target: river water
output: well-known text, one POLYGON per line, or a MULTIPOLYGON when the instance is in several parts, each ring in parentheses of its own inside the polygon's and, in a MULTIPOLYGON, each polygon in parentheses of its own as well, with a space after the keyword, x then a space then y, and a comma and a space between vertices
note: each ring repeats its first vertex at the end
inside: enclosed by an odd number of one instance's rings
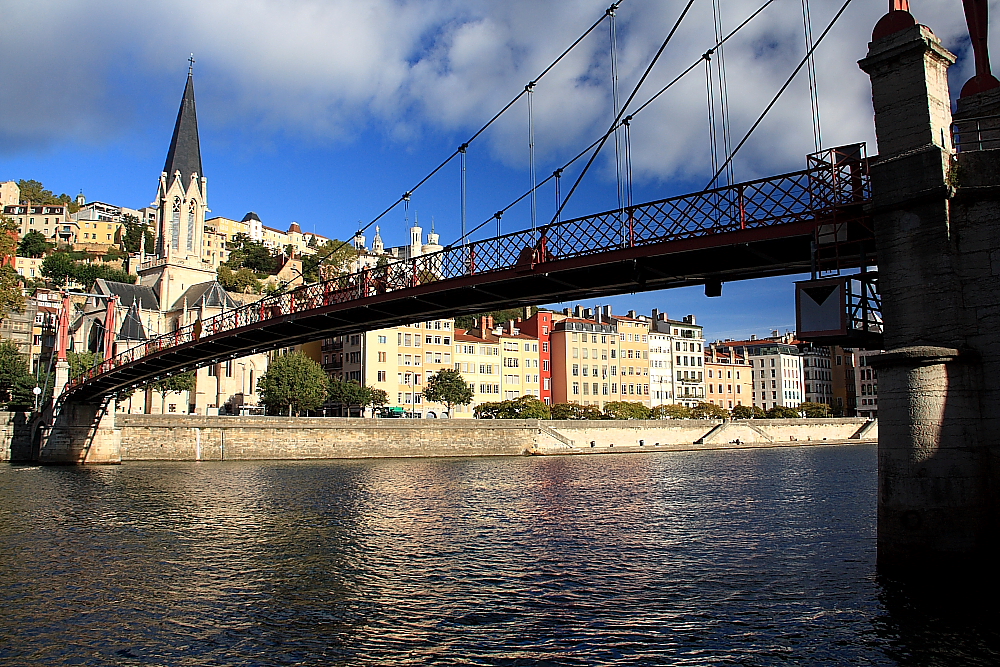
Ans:
POLYGON ((876 448, 857 445, 772 449, 573 457, 148 464, 79 468, 0 467, 0 665, 1000 665, 997 616, 924 610, 874 576, 876 448))

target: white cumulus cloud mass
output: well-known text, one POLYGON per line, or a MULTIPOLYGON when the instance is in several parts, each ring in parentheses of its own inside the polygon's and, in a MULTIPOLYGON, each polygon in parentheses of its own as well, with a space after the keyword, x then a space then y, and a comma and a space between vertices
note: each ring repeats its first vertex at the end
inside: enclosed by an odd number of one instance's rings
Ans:
MULTIPOLYGON (((405 143, 426 134, 464 136, 479 127, 603 13, 609 0, 182 0, 140 2, 120 0, 4 0, 0 34, 0 153, 19 152, 70 140, 97 145, 140 123, 150 82, 172 82, 168 97, 176 104, 177 75, 190 51, 196 53, 200 101, 210 95, 224 110, 224 121, 257 134, 284 133, 319 142, 349 142, 372 130, 389 142, 405 143)), ((599 135, 612 117, 608 26, 606 21, 538 84, 534 97, 536 145, 542 159, 564 159, 599 135)), ((724 47, 732 141, 740 139, 803 55, 802 0, 777 0, 724 47)), ((885 9, 884 0, 854 0, 817 51, 816 62, 824 144, 873 141, 869 81, 855 62, 865 55, 872 28, 885 9)), ((632 126, 633 168, 640 178, 702 177, 709 163, 705 72, 700 66, 636 118, 632 126)), ((812 146, 807 80, 803 70, 740 156, 744 178, 802 164, 802 153, 812 146)), ((680 0, 623 0, 617 13, 619 88, 626 98, 685 5, 680 0)), ((643 101, 713 45, 713 0, 697 0, 635 100, 643 101)), ((955 90, 972 74, 961 0, 913 3, 913 14, 962 57, 951 75, 955 90)), ((523 165, 526 110, 519 104, 484 137, 483 148, 507 164, 523 165)), ((718 0, 724 31, 734 27, 758 7, 761 0, 718 0)), ((843 0, 811 0, 812 29, 817 39, 843 0)))

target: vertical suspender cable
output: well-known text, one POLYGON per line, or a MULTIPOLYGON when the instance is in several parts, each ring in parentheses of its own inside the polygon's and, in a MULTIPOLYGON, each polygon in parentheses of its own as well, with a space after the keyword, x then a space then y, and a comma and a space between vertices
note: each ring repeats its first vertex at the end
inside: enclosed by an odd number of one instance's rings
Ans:
POLYGON ((729 117, 728 90, 724 51, 724 36, 720 0, 713 0, 713 9, 716 43, 716 66, 720 97, 720 103, 718 123, 721 130, 722 145, 727 164, 725 172, 726 178, 726 184, 730 185, 735 182, 732 162, 730 158, 732 151, 732 144, 729 117))
MULTIPOLYGON (((609 20, 610 42, 610 59, 612 92, 613 108, 616 118, 618 118, 620 110, 620 102, 618 81, 617 58, 616 11, 617 3, 610 6, 606 12, 609 20)), ((623 140, 621 128, 619 125, 615 130, 615 154, 617 189, 618 211, 619 221, 622 227, 622 241, 626 239, 625 223, 623 214, 625 195, 624 191, 622 155, 623 151, 623 140)))
POLYGON ((633 203, 632 196, 632 173, 631 160, 630 137, 630 125, 633 117, 630 115, 623 118, 624 134, 624 158, 626 170, 625 172, 626 182, 626 206, 628 210, 630 219, 632 214, 631 208, 633 203))
POLYGON ((822 148, 822 138, 821 133, 817 78, 815 66, 813 39, 811 24, 811 14, 809 0, 801 0, 802 5, 804 36, 808 62, 806 67, 810 93, 810 103, 812 118, 815 152, 819 152, 822 148))
MULTIPOLYGON (((711 64, 711 57, 712 51, 704 53, 706 92, 709 132, 710 154, 713 174, 718 173, 718 160, 717 139, 713 83, 713 76, 711 64)), ((717 184, 713 181, 709 187, 713 187, 717 184)))
POLYGON ((466 172, 467 149, 469 144, 465 143, 459 147, 460 157, 460 190, 461 212, 461 222, 462 242, 463 246, 467 245, 466 217, 467 209, 466 172))
POLYGON ((536 82, 532 81, 525 88, 527 95, 529 147, 529 167, 531 187, 530 207, 531 227, 533 233, 536 228, 537 209, 536 198, 536 179, 534 149, 533 97, 533 89, 536 82))
POLYGON ((553 171, 555 198, 555 207, 556 213, 554 219, 556 223, 561 222, 561 176, 564 169, 560 168, 553 171))

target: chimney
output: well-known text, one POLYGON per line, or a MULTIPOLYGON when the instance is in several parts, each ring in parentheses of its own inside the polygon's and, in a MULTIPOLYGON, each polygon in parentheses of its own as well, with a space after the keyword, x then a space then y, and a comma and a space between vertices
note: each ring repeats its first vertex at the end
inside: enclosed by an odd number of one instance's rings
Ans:
POLYGON ((593 310, 590 308, 585 308, 583 311, 583 318, 588 320, 593 319, 593 310))
POLYGON ((603 324, 604 322, 603 311, 603 307, 599 306, 595 306, 595 314, 594 318, 597 324, 603 324))
POLYGON ((749 338, 750 341, 756 341, 757 339, 757 338, 755 334, 751 334, 749 338))
POLYGON ((632 319, 637 319, 637 312, 634 310, 629 310, 628 313, 628 317, 632 319))
POLYGON ((656 322, 656 321, 660 320, 660 313, 658 309, 654 308, 653 308, 651 313, 651 317, 652 321, 656 322))
POLYGON ((529 306, 525 306, 523 310, 523 317, 526 321, 532 317, 531 307, 529 306))
POLYGON ((573 311, 574 315, 574 317, 578 318, 582 318, 582 308, 580 305, 576 305, 578 306, 575 306, 573 311))
POLYGON ((488 315, 487 317, 486 315, 486 322, 487 324, 486 329, 492 331, 494 327, 494 320, 492 315, 488 315))
POLYGON ((515 332, 515 320, 511 319, 507 321, 507 325, 508 333, 514 336, 515 332))
POLYGON ((695 315, 691 314, 684 317, 683 320, 685 322, 692 325, 696 325, 696 319, 695 315))
POLYGON ((778 338, 779 334, 779 331, 777 330, 772 330, 772 337, 774 338, 778 338))
POLYGON ((571 316, 571 309, 567 307, 563 309, 563 314, 568 317, 571 316))

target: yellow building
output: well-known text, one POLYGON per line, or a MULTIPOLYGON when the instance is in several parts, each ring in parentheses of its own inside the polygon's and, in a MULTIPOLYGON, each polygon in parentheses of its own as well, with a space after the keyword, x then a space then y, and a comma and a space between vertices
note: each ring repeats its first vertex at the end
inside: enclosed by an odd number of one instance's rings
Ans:
POLYGON ((597 320, 578 317, 565 317, 554 323, 550 336, 551 350, 552 403, 556 404, 563 403, 576 403, 603 408, 608 401, 619 400, 619 354, 618 335, 613 324, 599 316, 597 320))
POLYGON ((481 328, 470 330, 456 330, 455 335, 454 367, 473 388, 473 402, 466 406, 454 406, 455 418, 472 418, 475 407, 483 403, 501 400, 501 372, 500 339, 488 329, 484 332, 481 328))
POLYGON ((705 351, 704 365, 706 401, 730 410, 739 405, 752 405, 752 393, 753 389, 752 370, 744 357, 727 348, 720 349, 712 345, 705 351))
POLYGON ((649 373, 649 321, 644 317, 640 317, 633 311, 629 311, 628 316, 609 316, 618 333, 619 391, 617 400, 641 402, 646 406, 650 406, 649 373))

